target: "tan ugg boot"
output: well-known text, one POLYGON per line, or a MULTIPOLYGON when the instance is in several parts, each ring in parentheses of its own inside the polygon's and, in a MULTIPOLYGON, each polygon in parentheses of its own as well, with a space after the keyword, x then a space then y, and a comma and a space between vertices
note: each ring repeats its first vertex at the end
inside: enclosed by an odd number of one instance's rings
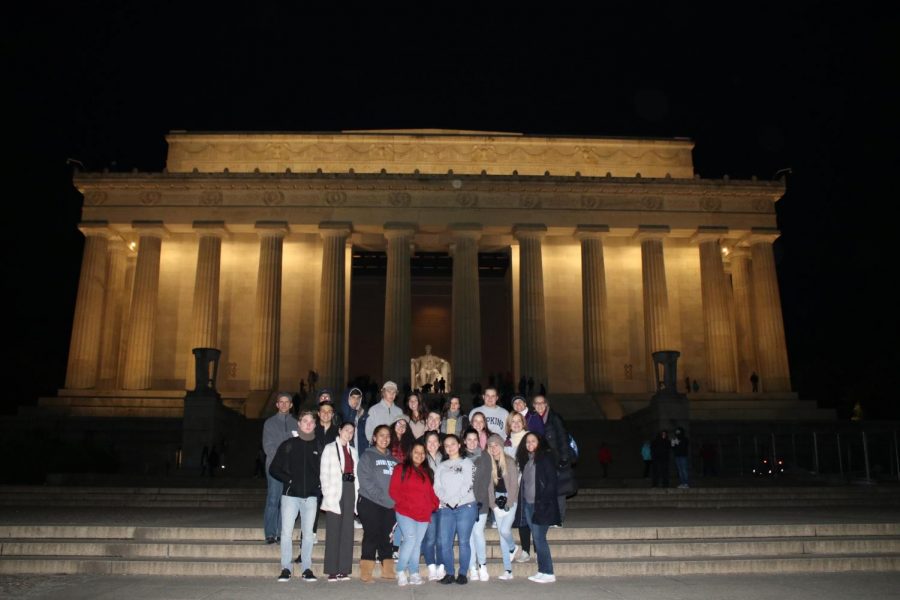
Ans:
POLYGON ((384 559, 382 562, 381 577, 382 579, 394 581, 396 578, 395 565, 395 561, 392 559, 384 559))
POLYGON ((365 583, 373 583, 373 572, 375 564, 375 561, 371 560, 361 560, 359 565, 360 569, 360 580, 365 583))

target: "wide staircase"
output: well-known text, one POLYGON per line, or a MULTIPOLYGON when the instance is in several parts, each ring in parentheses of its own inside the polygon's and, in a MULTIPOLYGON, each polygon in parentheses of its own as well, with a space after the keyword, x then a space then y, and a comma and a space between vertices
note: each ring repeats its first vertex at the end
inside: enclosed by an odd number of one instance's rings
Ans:
MULTIPOLYGON (((556 575, 563 577, 762 573, 801 573, 900 570, 900 504, 896 486, 821 487, 711 488, 685 490, 586 489, 570 500, 566 526, 549 531, 556 575)), ((262 543, 258 520, 265 493, 261 487, 186 488, 5 486, 0 493, 0 574, 110 574, 119 575, 276 577, 279 570, 279 547, 262 543), (177 515, 159 526, 143 519, 130 522, 129 514, 177 515), (215 526, 183 526, 201 514, 215 526)), ((496 577, 502 570, 496 529, 487 529, 489 570, 496 577)), ((321 574, 326 532, 322 526, 314 552, 314 572, 321 574)), ((534 558, 528 563, 513 563, 517 579, 536 572, 534 558)), ((361 530, 355 530, 357 546, 361 539, 361 530)))

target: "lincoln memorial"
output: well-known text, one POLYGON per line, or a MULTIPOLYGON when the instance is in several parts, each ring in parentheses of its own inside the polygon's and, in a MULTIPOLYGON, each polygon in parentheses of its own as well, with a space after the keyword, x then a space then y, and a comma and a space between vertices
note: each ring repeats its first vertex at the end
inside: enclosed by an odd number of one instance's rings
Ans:
POLYGON ((696 397, 719 402, 793 400, 773 250, 778 235, 774 205, 785 192, 781 181, 702 179, 694 173, 691 140, 530 136, 512 133, 444 130, 397 130, 330 133, 169 133, 166 169, 151 173, 78 173, 74 182, 85 198, 81 223, 85 244, 64 390, 41 404, 70 415, 179 416, 194 377, 193 347, 221 349, 218 384, 225 405, 251 419, 261 416, 273 390, 295 390, 311 369, 319 373, 318 386, 339 390, 358 375, 410 384, 410 364, 428 345, 453 368, 446 388, 461 391, 498 373, 544 384, 560 408, 568 401, 595 407, 597 417, 619 418, 647 405, 656 385, 651 352, 677 349, 679 382, 698 381, 696 397))

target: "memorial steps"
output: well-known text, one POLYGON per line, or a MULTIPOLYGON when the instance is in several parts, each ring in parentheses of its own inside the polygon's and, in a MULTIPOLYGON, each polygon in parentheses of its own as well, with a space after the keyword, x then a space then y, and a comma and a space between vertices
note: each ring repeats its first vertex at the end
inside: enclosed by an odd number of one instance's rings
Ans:
MULTIPOLYGON (((567 501, 571 509, 657 508, 781 508, 823 506, 900 506, 900 496, 895 485, 868 486, 797 486, 747 487, 707 487, 686 489, 608 488, 585 488, 567 501)), ((265 500, 265 489, 259 483, 257 487, 206 487, 202 488, 160 487, 0 486, 0 506, 108 507, 162 508, 252 509, 262 506, 265 500)))
MULTIPOLYGON (((832 524, 732 525, 669 527, 568 527, 549 530, 556 573, 560 577, 763 573, 804 573, 857 571, 894 571, 900 569, 900 523, 832 524)), ((0 525, 0 574, 77 574, 274 577, 278 574, 279 546, 262 544, 259 528, 153 527, 48 525, 0 525)), ((487 529, 489 570, 494 578, 503 571, 496 530, 487 529)), ((325 533, 323 529, 313 554, 313 572, 321 575, 325 533)), ((514 575, 522 579, 536 572, 534 558, 527 564, 514 563, 514 575)), ((363 532, 355 530, 357 547, 363 532)))

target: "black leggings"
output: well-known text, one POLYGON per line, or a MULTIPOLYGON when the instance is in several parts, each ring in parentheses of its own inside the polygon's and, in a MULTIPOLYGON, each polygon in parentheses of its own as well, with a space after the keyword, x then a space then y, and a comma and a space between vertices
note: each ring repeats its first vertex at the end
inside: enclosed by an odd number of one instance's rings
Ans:
POLYGON ((530 553, 531 549, 531 543, 530 545, 531 536, 531 532, 530 528, 526 525, 518 527, 519 533, 520 545, 523 552, 530 553))
POLYGON ((382 506, 360 495, 358 500, 357 511, 363 527, 363 535, 361 553, 361 560, 379 560, 392 559, 392 549, 390 534, 396 519, 394 510, 382 506))

